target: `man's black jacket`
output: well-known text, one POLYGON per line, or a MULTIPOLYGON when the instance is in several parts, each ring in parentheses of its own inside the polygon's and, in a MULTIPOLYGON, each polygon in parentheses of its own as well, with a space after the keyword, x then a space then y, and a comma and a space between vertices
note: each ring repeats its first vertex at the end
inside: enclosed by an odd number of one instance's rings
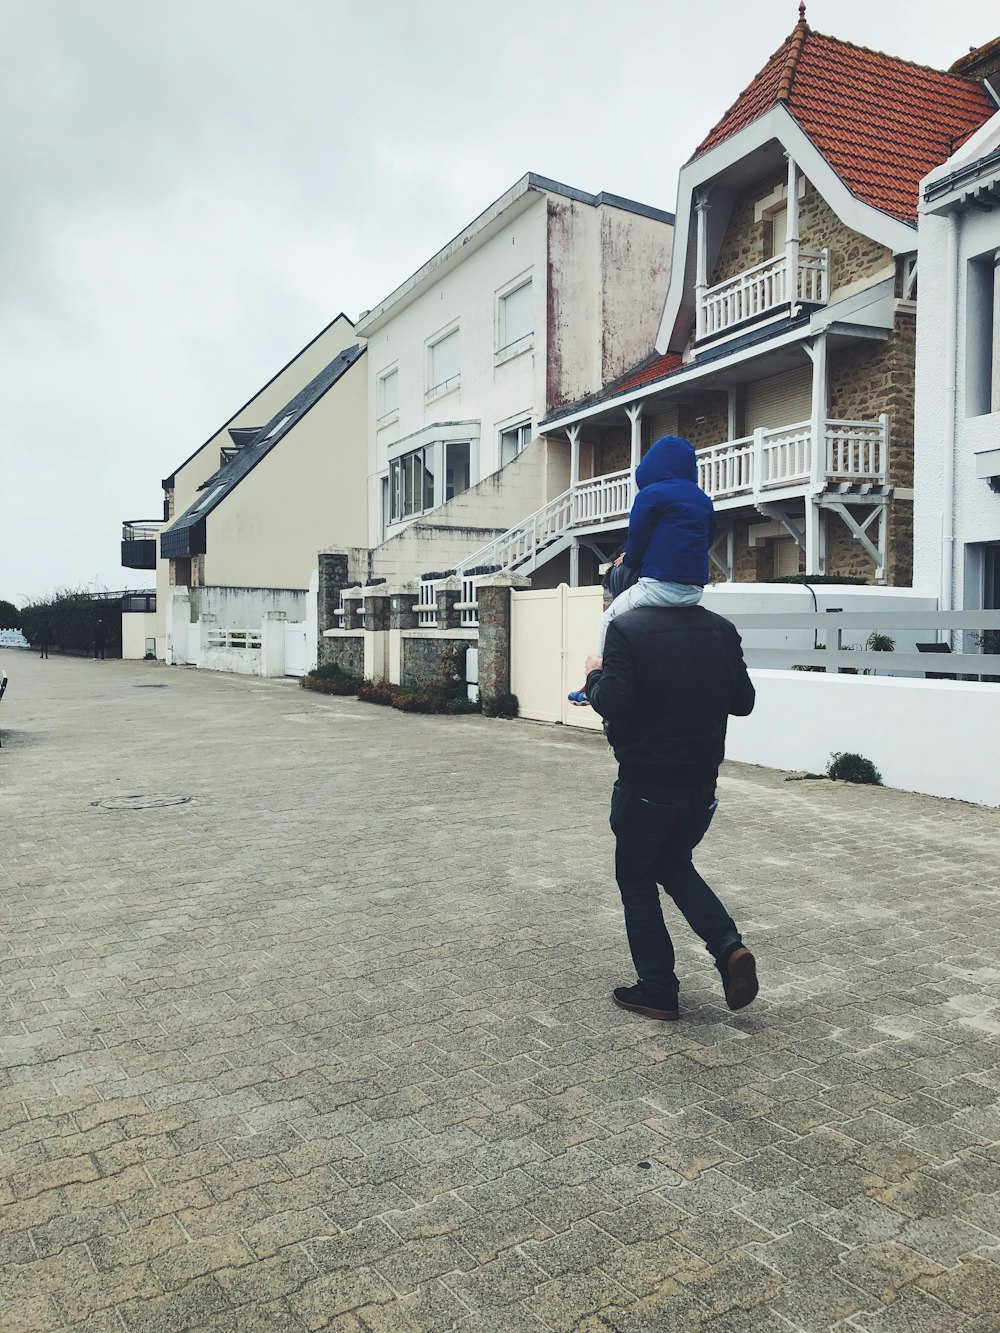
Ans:
POLYGON ((728 715, 746 716, 754 709, 755 693, 744 663, 739 635, 731 622, 699 606, 681 607, 640 607, 616 617, 608 627, 602 670, 590 672, 584 689, 592 706, 605 720, 622 779, 641 784, 672 786, 713 786, 723 759, 728 715))

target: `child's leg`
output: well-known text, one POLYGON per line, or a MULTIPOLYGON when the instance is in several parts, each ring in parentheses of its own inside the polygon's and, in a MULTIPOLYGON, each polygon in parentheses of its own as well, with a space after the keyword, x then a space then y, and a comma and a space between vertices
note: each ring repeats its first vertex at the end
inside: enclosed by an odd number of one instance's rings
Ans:
POLYGON ((638 582, 629 587, 614 600, 605 612, 600 623, 596 652, 598 656, 603 656, 607 627, 616 616, 640 606, 682 606, 693 605, 700 601, 704 590, 699 585, 685 585, 646 578, 640 578, 638 582))
POLYGON ((650 604, 644 585, 653 581, 642 579, 627 588, 614 599, 603 615, 600 624, 597 639, 596 654, 603 657, 606 636, 608 627, 614 618, 638 606, 650 604))

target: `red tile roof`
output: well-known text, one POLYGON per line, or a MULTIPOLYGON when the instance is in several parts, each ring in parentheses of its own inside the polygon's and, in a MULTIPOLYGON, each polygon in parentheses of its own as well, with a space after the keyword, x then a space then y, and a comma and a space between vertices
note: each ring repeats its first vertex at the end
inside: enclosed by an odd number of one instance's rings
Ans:
POLYGON ((937 71, 813 32, 802 17, 784 43, 699 146, 694 156, 698 157, 782 102, 843 182, 859 200, 909 223, 916 219, 919 179, 946 158, 996 111, 982 85, 954 73, 937 71))
POLYGON ((641 387, 665 376, 677 369, 681 363, 681 355, 671 352, 661 355, 655 355, 653 359, 635 371, 628 373, 623 381, 614 386, 613 392, 616 394, 641 387))

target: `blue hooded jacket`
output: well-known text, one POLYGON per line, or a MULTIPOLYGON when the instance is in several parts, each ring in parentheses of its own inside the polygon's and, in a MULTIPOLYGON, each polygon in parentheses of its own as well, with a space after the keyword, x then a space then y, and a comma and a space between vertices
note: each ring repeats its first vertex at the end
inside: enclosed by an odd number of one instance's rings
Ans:
POLYGON ((716 522, 712 500, 697 484, 697 463, 694 448, 687 440, 673 435, 656 440, 636 469, 637 494, 630 513, 624 563, 638 569, 640 576, 661 581, 703 586, 709 582, 709 551, 715 540, 716 522))

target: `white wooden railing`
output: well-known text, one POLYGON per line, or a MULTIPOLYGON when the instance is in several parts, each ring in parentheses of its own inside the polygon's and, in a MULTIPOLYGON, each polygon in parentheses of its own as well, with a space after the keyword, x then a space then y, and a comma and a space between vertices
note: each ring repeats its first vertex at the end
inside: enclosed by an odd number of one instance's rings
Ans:
MULTIPOLYGON (((788 260, 786 252, 782 252, 702 292, 698 303, 696 335, 699 339, 714 336, 735 326, 760 317, 777 307, 788 303, 788 260)), ((829 300, 829 251, 825 249, 819 252, 799 251, 798 256, 795 300, 823 305, 829 300)))
POLYGON ((205 647, 209 649, 223 649, 260 650, 262 646, 262 634, 260 629, 254 630, 242 630, 219 628, 212 627, 207 630, 205 641, 205 647))
POLYGON ((461 600, 458 604, 460 619, 460 627, 478 627, 479 623, 478 608, 478 602, 475 578, 463 575, 461 600))
POLYGON ((438 580, 421 580, 418 589, 417 614, 417 622, 419 627, 437 628, 437 600, 438 580))
MULTIPOLYGON (((698 484, 717 502, 743 496, 751 501, 770 492, 838 482, 885 484, 887 479, 888 418, 883 414, 877 421, 825 420, 819 458, 816 454, 812 422, 805 421, 774 429, 759 428, 753 435, 697 450, 698 484)), ((586 526, 626 521, 632 504, 634 484, 630 468, 583 481, 562 493, 518 525, 475 552, 456 567, 459 574, 482 565, 508 569, 516 567, 559 538, 586 526)))
POLYGON ((821 457, 815 458, 812 422, 802 422, 775 429, 760 429, 751 436, 698 450, 698 483, 715 500, 807 484, 811 482, 868 482, 881 485, 886 483, 888 422, 885 414, 875 422, 836 420, 825 421, 821 457))

